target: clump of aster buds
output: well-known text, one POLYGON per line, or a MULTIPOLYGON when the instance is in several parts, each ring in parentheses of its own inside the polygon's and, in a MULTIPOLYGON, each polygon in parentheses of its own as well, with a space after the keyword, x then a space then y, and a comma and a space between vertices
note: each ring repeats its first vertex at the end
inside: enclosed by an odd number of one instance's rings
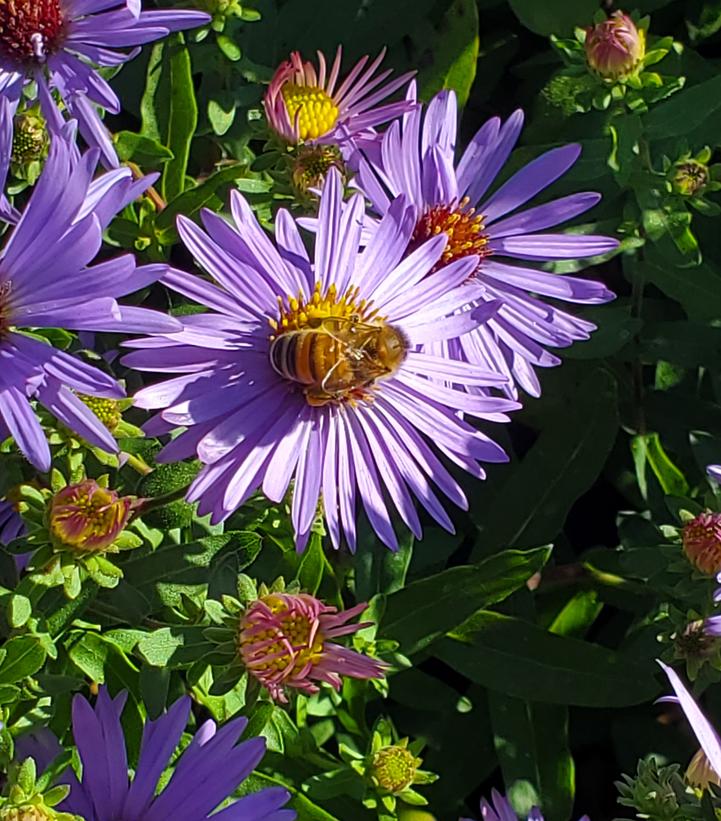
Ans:
POLYGON ((66 786, 49 787, 49 776, 45 775, 38 778, 33 758, 27 758, 19 765, 12 765, 9 774, 9 785, 6 789, 7 797, 0 797, 0 821, 83 821, 80 817, 73 814, 55 811, 54 807, 65 799, 70 788, 66 786))
POLYGON ((55 494, 51 501, 49 511, 49 527, 51 535, 59 545, 83 552, 100 552, 111 546, 121 534, 129 520, 131 509, 131 498, 122 497, 116 492, 100 486, 95 480, 87 479, 81 482, 67 486, 55 494))
POLYGON ((682 542, 685 555, 694 567, 705 575, 712 576, 721 572, 721 513, 706 511, 701 513, 684 525, 682 532, 682 542))
POLYGON ((621 11, 616 11, 608 18, 586 29, 585 49, 586 57, 589 67, 601 77, 607 79, 619 79, 629 75, 638 69, 646 53, 645 32, 643 28, 638 28, 630 16, 621 11))
POLYGON ((639 761, 635 777, 624 774, 621 781, 615 783, 619 793, 619 804, 633 808, 637 811, 638 817, 658 819, 683 819, 700 816, 699 798, 694 792, 689 790, 679 771, 680 767, 676 764, 659 767, 654 758, 639 761))

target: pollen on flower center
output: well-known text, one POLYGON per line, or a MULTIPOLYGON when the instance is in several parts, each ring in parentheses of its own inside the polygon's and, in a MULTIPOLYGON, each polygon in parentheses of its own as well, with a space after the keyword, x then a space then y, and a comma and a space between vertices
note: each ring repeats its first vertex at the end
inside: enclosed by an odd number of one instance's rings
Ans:
POLYGON ((299 140, 316 139, 328 133, 335 125, 339 115, 339 110, 330 96, 321 88, 288 83, 282 87, 281 91, 291 124, 297 122, 299 140))
POLYGON ((686 523, 682 532, 682 540, 684 552, 691 563, 701 572, 707 575, 714 575, 721 572, 721 513, 703 512, 692 520, 686 523))
POLYGON ((324 292, 318 282, 310 299, 299 293, 298 297, 278 298, 279 316, 269 321, 273 330, 269 352, 271 366, 281 376, 301 387, 307 403, 313 406, 347 402, 353 403, 371 398, 370 391, 376 381, 395 372, 404 360, 408 349, 407 339, 401 330, 385 321, 368 301, 359 298, 358 287, 351 287, 339 298, 336 286, 332 285, 324 292))
POLYGON ((430 238, 443 232, 448 235, 448 242, 441 258, 431 272, 432 273, 451 262, 470 255, 477 255, 483 258, 491 253, 488 247, 489 237, 484 232, 484 215, 474 213, 475 209, 469 207, 469 199, 464 197, 456 207, 448 205, 436 205, 424 213, 418 221, 411 240, 411 247, 415 247, 430 238))
POLYGON ((63 32, 63 20, 60 0, 0 0, 0 57, 17 63, 44 62, 47 56, 57 49, 63 32))
POLYGON ((111 432, 115 431, 119 424, 122 418, 117 401, 110 399, 86 395, 78 393, 78 397, 111 432))

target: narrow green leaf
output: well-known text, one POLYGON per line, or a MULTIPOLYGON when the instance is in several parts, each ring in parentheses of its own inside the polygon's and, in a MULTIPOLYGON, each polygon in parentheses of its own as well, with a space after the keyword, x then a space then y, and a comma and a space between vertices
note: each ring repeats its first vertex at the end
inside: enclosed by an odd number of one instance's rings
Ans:
POLYGON ((544 566, 550 554, 549 547, 526 551, 509 550, 491 557, 475 565, 451 568, 433 576, 416 581, 388 596, 379 635, 399 642, 401 652, 408 655, 418 652, 446 633, 459 625, 475 611, 504 600, 544 566))
POLYGON ((535 625, 490 611, 482 611, 471 618, 456 634, 437 643, 433 652, 443 661, 473 681, 496 691, 520 698, 550 703, 594 707, 621 707, 649 701, 658 693, 659 688, 654 677, 654 666, 650 660, 646 663, 591 643, 555 635, 535 625))

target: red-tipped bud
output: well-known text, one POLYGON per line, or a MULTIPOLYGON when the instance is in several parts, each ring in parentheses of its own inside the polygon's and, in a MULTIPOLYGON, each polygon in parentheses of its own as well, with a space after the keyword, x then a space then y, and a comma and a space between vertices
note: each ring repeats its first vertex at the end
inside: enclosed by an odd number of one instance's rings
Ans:
POLYGON ((632 19, 622 11, 616 11, 607 20, 587 29, 585 44, 586 55, 589 66, 602 77, 612 79, 619 79, 632 73, 638 66, 645 55, 645 32, 637 27, 632 19))

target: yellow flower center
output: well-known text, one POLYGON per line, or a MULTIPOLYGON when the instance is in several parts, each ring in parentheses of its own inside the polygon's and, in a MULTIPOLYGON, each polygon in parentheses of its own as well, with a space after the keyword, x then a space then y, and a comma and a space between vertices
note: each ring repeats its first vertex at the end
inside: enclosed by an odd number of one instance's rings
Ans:
POLYGON ((13 163, 20 165, 25 165, 31 162, 44 159, 47 154, 49 139, 44 119, 36 113, 27 112, 15 118, 11 158, 13 163))
POLYGON ((82 394, 78 394, 78 398, 86 405, 111 432, 114 432, 121 420, 121 414, 118 407, 118 403, 114 400, 86 395, 82 394))
POLYGON ((418 761, 406 747, 400 746, 391 746, 379 750, 374 756, 371 767, 371 774, 381 788, 391 793, 399 793, 411 786, 415 777, 418 761))
POLYGON ((322 658, 325 638, 320 628, 313 630, 317 622, 312 622, 301 612, 291 608, 281 596, 270 594, 258 599, 270 609, 276 618, 276 625, 266 630, 247 634, 246 630, 254 625, 254 608, 252 604, 241 622, 239 637, 239 650, 244 662, 256 673, 267 676, 275 672, 284 671, 291 679, 295 673, 300 673, 309 665, 316 665, 322 658))
POLYGON ((491 253, 488 247, 489 239, 484 232, 484 216, 476 213, 474 208, 469 208, 469 199, 465 196, 456 208, 445 205, 437 205, 428 210, 418 221, 411 242, 411 247, 415 247, 426 240, 443 232, 448 235, 448 242, 440 260, 432 270, 433 272, 450 263, 469 255, 487 256, 491 253))
POLYGON ((0 810, 0 821, 50 821, 51 817, 41 808, 29 805, 25 807, 8 808, 0 810))
POLYGON ((282 93, 291 124, 297 123, 299 140, 316 139, 328 133, 335 125, 338 119, 339 111, 333 100, 326 92, 319 88, 288 83, 282 87, 282 93))
POLYGON ((350 287, 340 299, 335 285, 331 285, 324 294, 317 283, 310 300, 301 293, 298 297, 278 298, 279 316, 269 321, 273 331, 269 352, 271 366, 281 376, 300 387, 309 405, 318 406, 371 399, 371 391, 376 381, 392 374, 400 367, 407 353, 408 342, 401 330, 387 323, 366 300, 359 299, 357 287, 350 287))

